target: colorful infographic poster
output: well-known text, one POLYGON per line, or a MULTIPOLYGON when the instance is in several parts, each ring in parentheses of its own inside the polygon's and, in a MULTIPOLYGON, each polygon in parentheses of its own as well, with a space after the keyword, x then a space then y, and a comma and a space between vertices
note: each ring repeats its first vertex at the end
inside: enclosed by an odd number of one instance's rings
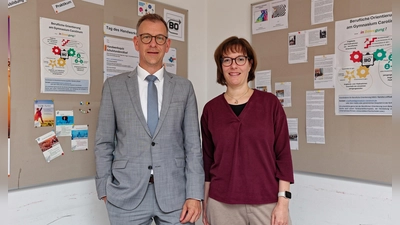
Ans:
POLYGON ((336 58, 335 93, 335 115, 392 115, 392 12, 387 12, 339 21, 336 22, 335 31, 335 54, 336 58))
POLYGON ((41 64, 41 93, 70 94, 90 94, 90 85, 89 32, 89 26, 85 25, 50 19, 40 17, 40 41, 41 64))

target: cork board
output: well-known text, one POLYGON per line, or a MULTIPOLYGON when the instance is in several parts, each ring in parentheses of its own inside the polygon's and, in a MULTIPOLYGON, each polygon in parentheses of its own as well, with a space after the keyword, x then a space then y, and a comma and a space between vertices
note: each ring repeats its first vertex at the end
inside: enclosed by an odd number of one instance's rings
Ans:
MULTIPOLYGON (((56 0, 29 0, 27 2, 11 8, 8 11, 10 18, 11 84, 11 114, 10 137, 10 164, 9 189, 16 189, 90 177, 94 177, 95 173, 94 139, 103 82, 103 61, 104 35, 103 28, 105 23, 136 29, 136 23, 140 17, 137 12, 138 6, 138 1, 120 0, 105 1, 105 6, 82 1, 73 1, 75 7, 57 14, 53 11, 52 4, 61 2, 56 0), (41 17, 89 26, 90 88, 90 94, 45 94, 40 92, 41 65, 40 58, 40 21, 41 17), (89 125, 88 134, 88 151, 71 151, 71 137, 58 137, 59 141, 64 151, 63 155, 49 162, 45 160, 35 139, 55 129, 55 127, 48 127, 34 128, 33 124, 34 104, 34 99, 41 100, 54 100, 54 110, 72 110, 74 115, 74 125, 89 125), (81 113, 90 110, 90 113, 81 113)), ((187 78, 188 53, 187 48, 187 10, 182 9, 156 2, 146 1, 156 5, 156 12, 164 17, 164 9, 168 9, 185 15, 185 41, 172 40, 171 48, 177 48, 177 74, 187 78)))
POLYGON ((271 70, 272 74, 271 82, 273 87, 276 82, 291 82, 292 107, 284 107, 288 118, 298 118, 298 129, 299 151, 292 151, 294 167, 295 171, 305 172, 351 178, 382 183, 391 183, 392 178, 391 171, 391 152, 393 148, 391 130, 392 116, 336 116, 334 102, 335 94, 333 89, 320 89, 325 91, 325 144, 309 144, 306 140, 306 91, 314 90, 314 56, 335 54, 335 21, 338 21, 368 15, 392 11, 392 1, 387 0, 379 1, 379 5, 374 0, 362 0, 334 1, 334 21, 315 25, 311 25, 311 1, 299 1, 289 0, 289 14, 288 28, 279 30, 252 35, 252 44, 257 54, 259 63, 256 71, 271 70), (325 45, 308 48, 308 63, 288 64, 288 33, 318 28, 327 26, 328 43, 325 45))

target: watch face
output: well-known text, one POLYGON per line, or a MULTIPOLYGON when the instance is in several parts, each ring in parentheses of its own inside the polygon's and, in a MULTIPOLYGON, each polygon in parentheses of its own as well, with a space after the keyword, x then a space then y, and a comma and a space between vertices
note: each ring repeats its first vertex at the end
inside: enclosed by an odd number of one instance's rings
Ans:
POLYGON ((285 197, 291 199, 291 192, 286 191, 285 193, 285 197))

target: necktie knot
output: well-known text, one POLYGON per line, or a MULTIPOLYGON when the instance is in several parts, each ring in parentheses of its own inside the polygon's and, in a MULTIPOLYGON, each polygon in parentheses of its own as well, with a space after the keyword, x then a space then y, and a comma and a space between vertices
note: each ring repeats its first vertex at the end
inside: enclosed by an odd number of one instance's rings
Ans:
POLYGON ((157 80, 157 77, 154 75, 148 75, 145 79, 149 82, 153 82, 154 84, 155 80, 157 80))

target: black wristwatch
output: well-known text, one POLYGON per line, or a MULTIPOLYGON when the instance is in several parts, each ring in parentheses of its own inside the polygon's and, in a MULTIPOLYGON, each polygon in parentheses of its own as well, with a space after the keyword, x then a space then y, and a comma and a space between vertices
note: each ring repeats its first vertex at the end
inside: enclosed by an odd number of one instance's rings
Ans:
POLYGON ((283 191, 285 192, 278 192, 278 197, 283 197, 287 199, 291 199, 291 192, 287 191, 283 191))

